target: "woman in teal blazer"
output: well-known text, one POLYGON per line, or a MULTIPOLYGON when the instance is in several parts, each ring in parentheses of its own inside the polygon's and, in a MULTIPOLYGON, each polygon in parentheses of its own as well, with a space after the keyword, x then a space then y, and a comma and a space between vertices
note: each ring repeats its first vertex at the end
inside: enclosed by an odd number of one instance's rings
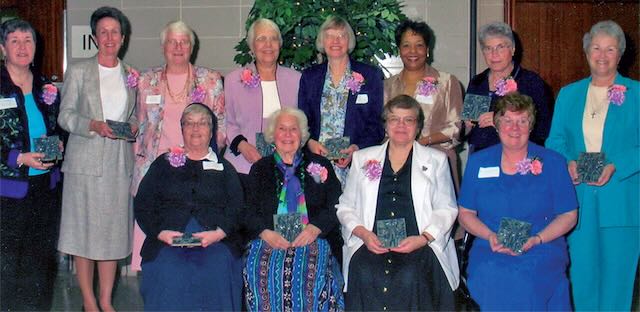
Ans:
POLYGON ((640 203, 638 199, 640 158, 640 131, 639 122, 640 82, 621 76, 616 70, 626 45, 624 33, 614 21, 597 22, 584 37, 583 45, 591 73, 590 77, 570 84, 561 89, 557 99, 550 134, 545 146, 560 152, 569 161, 568 168, 575 185, 580 205, 578 224, 568 238, 571 262, 570 271, 573 299, 576 310, 630 310, 636 269, 638 262, 640 246, 639 219, 640 203), (578 172, 577 160, 582 152, 602 152, 605 156, 605 167, 596 182, 582 182, 578 172))

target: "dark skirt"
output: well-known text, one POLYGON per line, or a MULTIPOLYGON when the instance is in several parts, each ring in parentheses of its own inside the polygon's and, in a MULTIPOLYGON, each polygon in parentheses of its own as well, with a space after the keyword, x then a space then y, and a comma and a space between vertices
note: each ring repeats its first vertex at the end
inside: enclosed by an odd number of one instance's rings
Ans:
MULTIPOLYGON (((144 301, 144 310, 149 311, 235 311, 241 310, 241 294, 242 290, 241 269, 241 260, 233 255, 230 249, 224 243, 217 243, 204 248, 199 247, 189 248, 172 247, 168 246, 162 248, 158 255, 154 260, 142 263, 142 270, 143 274, 140 291, 144 301)), ((198 232, 202 227, 192 218, 184 232, 198 232)))
POLYGON ((338 263, 331 253, 330 247, 326 240, 320 239, 306 247, 290 248, 286 250, 273 249, 261 239, 252 241, 247 252, 245 266, 243 273, 245 288, 246 306, 249 311, 344 311, 344 302, 342 290, 344 284, 338 263))
POLYGON ((0 202, 1 211, 0 216, 0 269, 0 311, 35 311, 50 310, 52 299, 54 283, 57 271, 57 252, 56 248, 60 218, 60 205, 58 188, 50 189, 50 173, 28 177, 29 185, 27 195, 21 199, 1 197, 0 202))
POLYGON ((346 311, 450 311, 455 310, 454 295, 446 276, 436 256, 428 245, 409 254, 391 252, 379 255, 372 253, 363 245, 352 257, 349 268, 348 290, 345 295, 346 311))

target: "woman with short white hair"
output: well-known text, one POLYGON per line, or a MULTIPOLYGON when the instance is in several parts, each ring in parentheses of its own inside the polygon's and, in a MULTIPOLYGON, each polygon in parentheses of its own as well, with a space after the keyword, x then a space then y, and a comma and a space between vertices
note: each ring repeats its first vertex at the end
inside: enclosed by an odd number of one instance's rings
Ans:
MULTIPOLYGON (((170 147, 181 146, 184 142, 181 134, 180 117, 186 106, 195 102, 199 102, 210 108, 215 114, 218 126, 217 137, 212 140, 212 147, 215 149, 224 145, 224 98, 221 74, 208 68, 192 65, 190 61, 195 43, 195 37, 192 29, 182 21, 175 21, 167 24, 160 33, 161 45, 166 65, 150 68, 141 73, 138 84, 138 97, 137 116, 140 123, 140 130, 134 146, 134 150, 136 155, 131 192, 135 197, 140 182, 157 156, 167 152, 170 147)), ((140 270, 140 251, 144 236, 137 225, 134 232, 134 247, 132 259, 132 270, 140 270)))

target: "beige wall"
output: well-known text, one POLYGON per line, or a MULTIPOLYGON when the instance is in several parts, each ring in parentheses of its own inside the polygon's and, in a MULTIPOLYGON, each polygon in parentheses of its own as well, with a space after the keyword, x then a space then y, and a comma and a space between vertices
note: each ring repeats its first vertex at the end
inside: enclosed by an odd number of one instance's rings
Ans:
MULTIPOLYGON (((194 29, 200 40, 200 46, 196 63, 203 66, 211 67, 225 73, 237 67, 233 60, 235 53, 234 47, 244 35, 244 24, 249 11, 253 4, 254 0, 67 0, 67 28, 70 33, 72 25, 88 25, 90 15, 97 7, 105 5, 117 7, 129 17, 132 25, 132 36, 124 60, 140 68, 163 64, 163 59, 159 41, 159 32, 166 23, 172 20, 182 19, 194 29)), ((434 60, 433 66, 438 69, 449 72, 457 76, 466 87, 468 81, 469 53, 469 23, 470 19, 469 0, 405 0, 403 11, 411 18, 426 21, 434 31, 436 38, 435 46, 432 52, 434 60)), ((479 0, 479 22, 502 19, 502 0, 479 0)), ((479 59, 478 65, 485 64, 479 59)), ((68 58, 70 63, 75 59, 68 58)))
MULTIPOLYGON (((488 23, 496 21, 504 21, 504 0, 478 0, 477 15, 477 30, 481 26, 488 23)), ((478 43, 476 51, 476 73, 479 73, 485 70, 487 67, 484 61, 480 47, 478 43)))

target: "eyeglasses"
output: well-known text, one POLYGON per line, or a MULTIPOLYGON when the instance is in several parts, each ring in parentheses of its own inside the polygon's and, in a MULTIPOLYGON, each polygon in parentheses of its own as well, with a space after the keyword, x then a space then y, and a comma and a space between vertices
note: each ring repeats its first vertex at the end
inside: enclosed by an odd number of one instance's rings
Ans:
POLYGON ((209 127, 210 125, 211 124, 207 121, 200 121, 196 122, 192 121, 186 121, 181 125, 185 128, 189 128, 192 129, 198 127, 198 128, 205 127, 209 127))
POLYGON ((512 127, 516 125, 520 128, 528 128, 530 123, 530 121, 528 118, 524 118, 515 120, 508 118, 503 118, 505 117, 501 118, 501 125, 507 127, 512 127))
POLYGON ((191 42, 188 40, 176 40, 172 39, 165 42, 167 44, 174 47, 182 46, 180 47, 187 47, 191 46, 191 42))
POLYGON ((255 37, 255 42, 259 43, 274 42, 279 42, 279 38, 275 36, 260 36, 256 38, 255 37))
POLYGON ((340 41, 346 40, 347 39, 347 35, 344 33, 326 33, 325 36, 326 39, 330 41, 333 41, 337 39, 340 41))
POLYGON ((412 126, 416 124, 417 122, 417 118, 415 117, 403 117, 403 118, 395 116, 392 116, 387 119, 387 123, 392 126, 396 126, 400 124, 401 122, 405 124, 405 125, 412 126))
POLYGON ((501 53, 511 48, 511 45, 509 44, 499 44, 497 45, 492 47, 490 46, 483 46, 482 48, 482 52, 486 54, 490 54, 493 52, 501 53))

